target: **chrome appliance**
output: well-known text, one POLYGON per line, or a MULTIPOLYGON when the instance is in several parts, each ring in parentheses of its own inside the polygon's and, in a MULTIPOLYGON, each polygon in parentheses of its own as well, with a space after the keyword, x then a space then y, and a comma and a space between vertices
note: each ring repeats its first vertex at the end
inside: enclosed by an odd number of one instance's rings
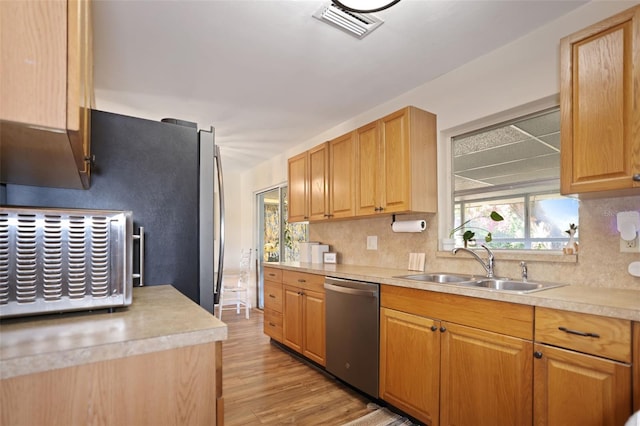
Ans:
POLYGON ((142 268, 138 274, 133 274, 133 238, 140 239, 140 258, 144 258, 144 230, 140 228, 140 236, 133 236, 132 212, 126 211, 42 208, 2 207, 0 211, 0 318, 70 311, 101 309, 131 305, 133 278, 139 278, 142 285, 144 278, 142 268))

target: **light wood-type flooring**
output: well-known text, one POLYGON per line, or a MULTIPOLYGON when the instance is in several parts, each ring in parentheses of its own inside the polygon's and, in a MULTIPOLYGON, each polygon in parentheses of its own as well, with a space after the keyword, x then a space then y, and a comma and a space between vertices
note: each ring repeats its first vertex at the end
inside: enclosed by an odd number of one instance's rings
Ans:
POLYGON ((369 401, 363 396, 270 343, 269 338, 263 334, 263 315, 261 311, 253 309, 249 320, 245 319, 244 314, 236 315, 235 311, 224 311, 222 320, 228 325, 228 339, 223 344, 223 375, 224 417, 226 426, 253 425, 341 425, 362 416, 368 412, 366 406, 369 401))

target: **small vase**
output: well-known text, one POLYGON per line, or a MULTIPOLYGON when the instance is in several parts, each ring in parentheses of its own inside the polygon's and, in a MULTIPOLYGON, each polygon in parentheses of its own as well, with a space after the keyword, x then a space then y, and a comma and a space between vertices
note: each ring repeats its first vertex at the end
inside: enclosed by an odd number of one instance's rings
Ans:
POLYGON ((574 235, 575 231, 569 233, 570 236, 568 241, 563 249, 564 254, 573 254, 577 253, 578 249, 578 246, 574 239, 574 235))

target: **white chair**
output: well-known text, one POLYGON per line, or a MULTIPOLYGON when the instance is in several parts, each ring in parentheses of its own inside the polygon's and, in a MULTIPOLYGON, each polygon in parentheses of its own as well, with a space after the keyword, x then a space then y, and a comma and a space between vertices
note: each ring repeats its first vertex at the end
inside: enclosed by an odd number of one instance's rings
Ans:
POLYGON ((235 309, 238 315, 240 312, 240 307, 243 306, 245 310, 245 316, 248 320, 251 306, 249 290, 251 263, 251 257, 252 249, 244 249, 241 251, 240 268, 236 273, 223 274, 223 281, 221 285, 221 290, 218 308, 219 310, 218 316, 221 321, 222 317, 222 311, 225 310, 235 309), (236 305, 230 307, 225 305, 236 305), (233 284, 229 284, 226 282, 232 282, 233 284))

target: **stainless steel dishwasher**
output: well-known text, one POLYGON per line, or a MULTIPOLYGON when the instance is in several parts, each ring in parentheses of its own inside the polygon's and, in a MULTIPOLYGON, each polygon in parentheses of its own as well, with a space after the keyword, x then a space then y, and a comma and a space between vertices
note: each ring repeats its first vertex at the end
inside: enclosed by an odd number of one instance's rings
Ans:
POLYGON ((326 294, 326 368, 329 372, 352 386, 373 397, 378 398, 379 364, 379 284, 326 277, 324 286, 326 294))

